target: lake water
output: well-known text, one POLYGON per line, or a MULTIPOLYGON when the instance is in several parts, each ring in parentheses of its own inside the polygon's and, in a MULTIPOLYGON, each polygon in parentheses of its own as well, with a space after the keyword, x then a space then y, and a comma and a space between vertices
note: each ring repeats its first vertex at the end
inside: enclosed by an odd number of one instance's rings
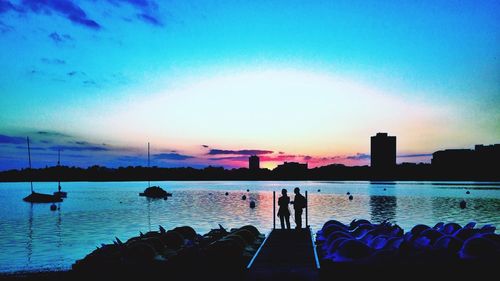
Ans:
MULTIPOLYGON (((474 220, 480 226, 490 223, 500 228, 500 183, 390 182, 331 182, 299 181, 287 182, 265 181, 259 182, 233 181, 187 182, 154 182, 173 194, 168 200, 151 200, 137 195, 147 186, 147 182, 74 182, 62 183, 63 190, 68 192, 68 198, 61 203, 59 211, 49 211, 50 204, 31 204, 21 201, 30 191, 29 183, 0 183, 0 272, 67 269, 78 259, 82 258, 102 243, 111 243, 115 237, 125 240, 142 232, 158 229, 158 224, 168 229, 183 225, 190 225, 201 235, 221 224, 227 228, 239 227, 248 224, 254 224, 261 232, 268 233, 273 225, 273 191, 279 196, 282 188, 287 188, 291 196, 294 187, 300 187, 302 192, 308 190, 309 204, 309 223, 314 230, 318 230, 328 219, 335 219, 347 223, 356 218, 364 218, 376 222, 387 220, 397 223, 407 231, 415 224, 420 223, 431 225, 441 221, 445 222, 454 221, 463 224, 474 220), (465 198, 468 207, 461 210, 458 203, 465 198), (251 200, 256 201, 256 209, 248 208, 251 200), (348 200, 347 191, 353 195, 353 201, 348 200), (246 195, 248 200, 242 201, 241 196, 246 195)), ((57 183, 34 183, 35 191, 49 193, 56 191, 57 183)), ((293 214, 291 220, 294 227, 293 214)))

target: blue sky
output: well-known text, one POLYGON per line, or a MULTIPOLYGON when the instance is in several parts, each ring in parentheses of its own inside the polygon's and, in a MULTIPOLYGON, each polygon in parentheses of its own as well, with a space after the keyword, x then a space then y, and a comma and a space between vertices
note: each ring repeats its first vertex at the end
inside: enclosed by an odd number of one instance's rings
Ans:
POLYGON ((26 166, 26 150, 15 139, 30 136, 39 148, 33 155, 41 167, 54 161, 54 146, 62 146, 70 165, 143 165, 146 143, 151 142, 158 157, 156 164, 162 166, 189 166, 222 165, 233 167, 246 165, 244 150, 267 151, 268 168, 282 161, 309 161, 313 166, 331 163, 366 164, 369 160, 369 137, 381 130, 398 136, 399 161, 429 161, 429 154, 439 149, 469 147, 477 143, 498 143, 500 138, 500 3, 496 1, 350 1, 184 1, 110 0, 106 1, 0 0, 0 136, 0 170, 26 166), (211 149, 235 152, 216 156, 211 149))

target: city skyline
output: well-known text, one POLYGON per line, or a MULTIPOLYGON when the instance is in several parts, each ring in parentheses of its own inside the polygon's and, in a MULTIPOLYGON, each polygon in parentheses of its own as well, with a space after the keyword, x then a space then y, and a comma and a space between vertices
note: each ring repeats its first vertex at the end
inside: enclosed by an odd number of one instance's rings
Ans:
POLYGON ((97 164, 111 167, 145 165, 147 160, 146 143, 152 142, 153 165, 164 167, 206 166, 245 167, 251 154, 260 155, 262 168, 272 168, 286 161, 308 163, 310 168, 335 163, 350 165, 368 165, 370 160, 369 137, 378 132, 387 132, 398 137, 397 162, 429 162, 433 152, 448 148, 471 148, 476 144, 494 144, 500 141, 500 96, 498 47, 500 43, 499 3, 495 1, 462 1, 450 3, 421 2, 383 3, 376 1, 349 2, 253 1, 239 3, 215 1, 193 2, 185 1, 75 1, 28 1, 0 0, 0 170, 27 167, 26 135, 33 140, 33 167, 53 166, 57 161, 57 150, 62 148, 61 161, 65 165, 86 167, 97 164))
MULTIPOLYGON (((387 169, 392 167, 390 163, 401 164, 411 163, 420 164, 431 164, 436 156, 445 153, 469 153, 479 149, 498 149, 499 144, 477 144, 472 148, 445 148, 426 154, 397 154, 396 143, 396 136, 389 136, 392 141, 391 148, 387 147, 374 148, 374 139, 385 142, 379 138, 387 138, 389 133, 377 133, 370 137, 371 146, 369 154, 361 153, 349 156, 339 156, 319 159, 306 155, 292 155, 278 152, 276 158, 275 151, 250 149, 244 150, 224 150, 211 148, 207 145, 201 145, 207 151, 199 156, 182 155, 175 151, 163 153, 152 153, 152 165, 149 161, 148 156, 139 155, 135 157, 129 156, 120 156, 120 153, 136 153, 141 150, 128 147, 112 147, 108 144, 104 143, 97 145, 82 141, 67 140, 66 145, 57 145, 50 140, 51 137, 71 139, 71 136, 52 132, 38 131, 34 135, 43 135, 46 138, 35 142, 35 147, 31 139, 31 154, 44 157, 35 164, 33 168, 53 167, 61 163, 60 159, 61 151, 69 151, 70 158, 86 158, 89 153, 104 153, 111 154, 111 162, 103 163, 88 162, 88 164, 66 163, 61 166, 88 168, 94 166, 99 166, 111 168, 128 167, 145 167, 150 166, 164 168, 193 168, 222 167, 226 169, 245 168, 252 170, 266 169, 273 170, 289 163, 293 165, 304 165, 310 168, 319 168, 334 164, 339 164, 354 167, 369 166, 376 169, 387 169), (178 160, 185 165, 162 165, 163 160, 178 160), (234 165, 224 165, 218 160, 226 160, 225 157, 240 164, 234 165), (189 159, 195 159, 203 164, 189 164, 189 159), (374 166, 374 157, 377 162, 384 161, 389 163, 374 166), (230 155, 223 157, 211 157, 211 155, 230 155), (55 154, 57 162, 53 163, 52 158, 55 154), (373 157, 373 149, 379 150, 373 157), (413 159, 419 159, 424 161, 410 161, 413 159), (344 163, 345 159, 352 162, 344 163), (111 153, 117 153, 114 157, 111 153), (148 164, 139 163, 144 161, 148 164)), ((22 149, 28 138, 0 135, 0 143, 15 145, 15 149, 22 149)), ((15 167, 19 163, 14 161, 10 166, 6 165, 1 171, 16 169, 25 169, 25 166, 15 167)), ((26 159, 16 159, 22 164, 26 159)), ((494 158, 496 151, 488 157, 494 158)), ((28 149, 27 144, 24 150, 28 149)))

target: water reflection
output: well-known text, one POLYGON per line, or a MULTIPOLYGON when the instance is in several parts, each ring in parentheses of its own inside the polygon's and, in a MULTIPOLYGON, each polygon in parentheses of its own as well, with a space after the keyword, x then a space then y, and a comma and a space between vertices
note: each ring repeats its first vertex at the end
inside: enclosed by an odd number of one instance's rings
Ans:
POLYGON ((26 242, 27 254, 27 263, 30 265, 33 252, 33 203, 30 203, 29 213, 28 222, 28 238, 26 242))
POLYGON ((397 198, 394 196, 384 196, 370 195, 371 221, 374 222, 379 223, 386 220, 392 222, 396 220, 397 198))
MULTIPOLYGON (((438 185, 415 183, 408 183, 330 182, 164 182, 175 195, 167 200, 148 200, 136 195, 143 190, 144 182, 90 183, 81 182, 64 185, 72 196, 63 202, 56 212, 49 211, 49 205, 32 205, 21 202, 26 190, 22 183, 0 183, 0 271, 48 269, 68 269, 75 260, 83 257, 102 243, 111 243, 115 236, 125 240, 142 232, 158 229, 158 224, 168 229, 183 225, 190 225, 199 233, 205 233, 221 224, 226 228, 239 227, 246 224, 252 224, 266 234, 273 226, 273 191, 279 192, 283 188, 290 190, 297 186, 308 191, 309 211, 309 223, 315 231, 331 218, 347 223, 355 219, 363 218, 378 222, 385 220, 394 221, 408 231, 416 222, 432 225, 440 221, 455 221, 462 224, 475 220, 479 225, 489 223, 500 227, 500 189, 477 190, 466 196, 462 185, 445 189, 438 185), (467 208, 463 210, 457 205, 464 197, 467 201, 467 208), (256 201, 256 208, 252 209, 248 205, 251 200, 256 201), (349 201, 346 191, 354 195, 354 199, 349 201), (246 194, 247 200, 240 199, 246 194)), ((53 183, 40 183, 40 190, 50 192, 53 188, 53 183)))
POLYGON ((428 209, 432 213, 432 217, 436 219, 436 221, 447 221, 456 220, 457 217, 460 217, 464 223, 472 221, 476 222, 479 224, 488 224, 498 220, 499 216, 498 215, 500 211, 500 200, 496 200, 488 198, 481 198, 465 199, 467 202, 467 208, 463 209, 458 208, 461 198, 447 198, 437 197, 430 199, 431 203, 431 208, 428 209))
MULTIPOLYGON (((61 207, 61 202, 57 203, 57 214, 56 227, 57 243, 57 248, 58 250, 63 248, 62 237, 62 231, 61 226, 62 222, 61 207)), ((59 262, 62 263, 62 257, 60 257, 59 262)))
POLYGON ((150 204, 151 206, 151 200, 153 199, 149 198, 146 198, 147 202, 146 201, 147 211, 147 215, 148 227, 148 231, 151 231, 151 208, 150 204))

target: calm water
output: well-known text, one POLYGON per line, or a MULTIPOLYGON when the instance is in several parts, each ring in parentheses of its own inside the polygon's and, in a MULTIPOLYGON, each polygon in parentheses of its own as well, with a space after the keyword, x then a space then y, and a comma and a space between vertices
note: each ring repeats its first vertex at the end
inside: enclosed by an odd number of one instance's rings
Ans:
MULTIPOLYGON (((473 220, 480 225, 493 224, 500 228, 500 183, 483 184, 463 183, 404 182, 388 183, 351 182, 257 182, 223 181, 219 182, 155 182, 175 195, 167 200, 149 200, 138 195, 148 183, 142 182, 83 182, 63 183, 63 189, 69 193, 58 211, 49 211, 50 204, 28 204, 21 199, 29 193, 29 183, 0 183, 0 272, 48 269, 68 269, 75 260, 82 258, 102 243, 111 243, 115 236, 123 240, 149 230, 156 230, 160 224, 167 229, 182 225, 190 225, 199 233, 205 233, 221 224, 228 228, 252 224, 267 233, 273 226, 272 191, 277 191, 277 197, 282 188, 287 188, 291 194, 294 187, 298 186, 309 192, 309 224, 317 231, 325 221, 333 218, 347 223, 356 218, 365 218, 377 223, 386 219, 397 223, 407 231, 417 222, 432 225, 440 221, 454 221, 463 224, 473 220), (459 201, 467 199, 467 209, 459 209, 459 201), (249 209, 249 200, 256 201, 257 208, 249 209), (355 197, 351 202, 346 195, 348 191, 355 197), (247 201, 241 200, 242 195, 247 195, 247 201), (472 194, 466 195, 466 189, 472 194)), ((58 183, 34 183, 35 190, 49 193, 54 192, 58 183)))

